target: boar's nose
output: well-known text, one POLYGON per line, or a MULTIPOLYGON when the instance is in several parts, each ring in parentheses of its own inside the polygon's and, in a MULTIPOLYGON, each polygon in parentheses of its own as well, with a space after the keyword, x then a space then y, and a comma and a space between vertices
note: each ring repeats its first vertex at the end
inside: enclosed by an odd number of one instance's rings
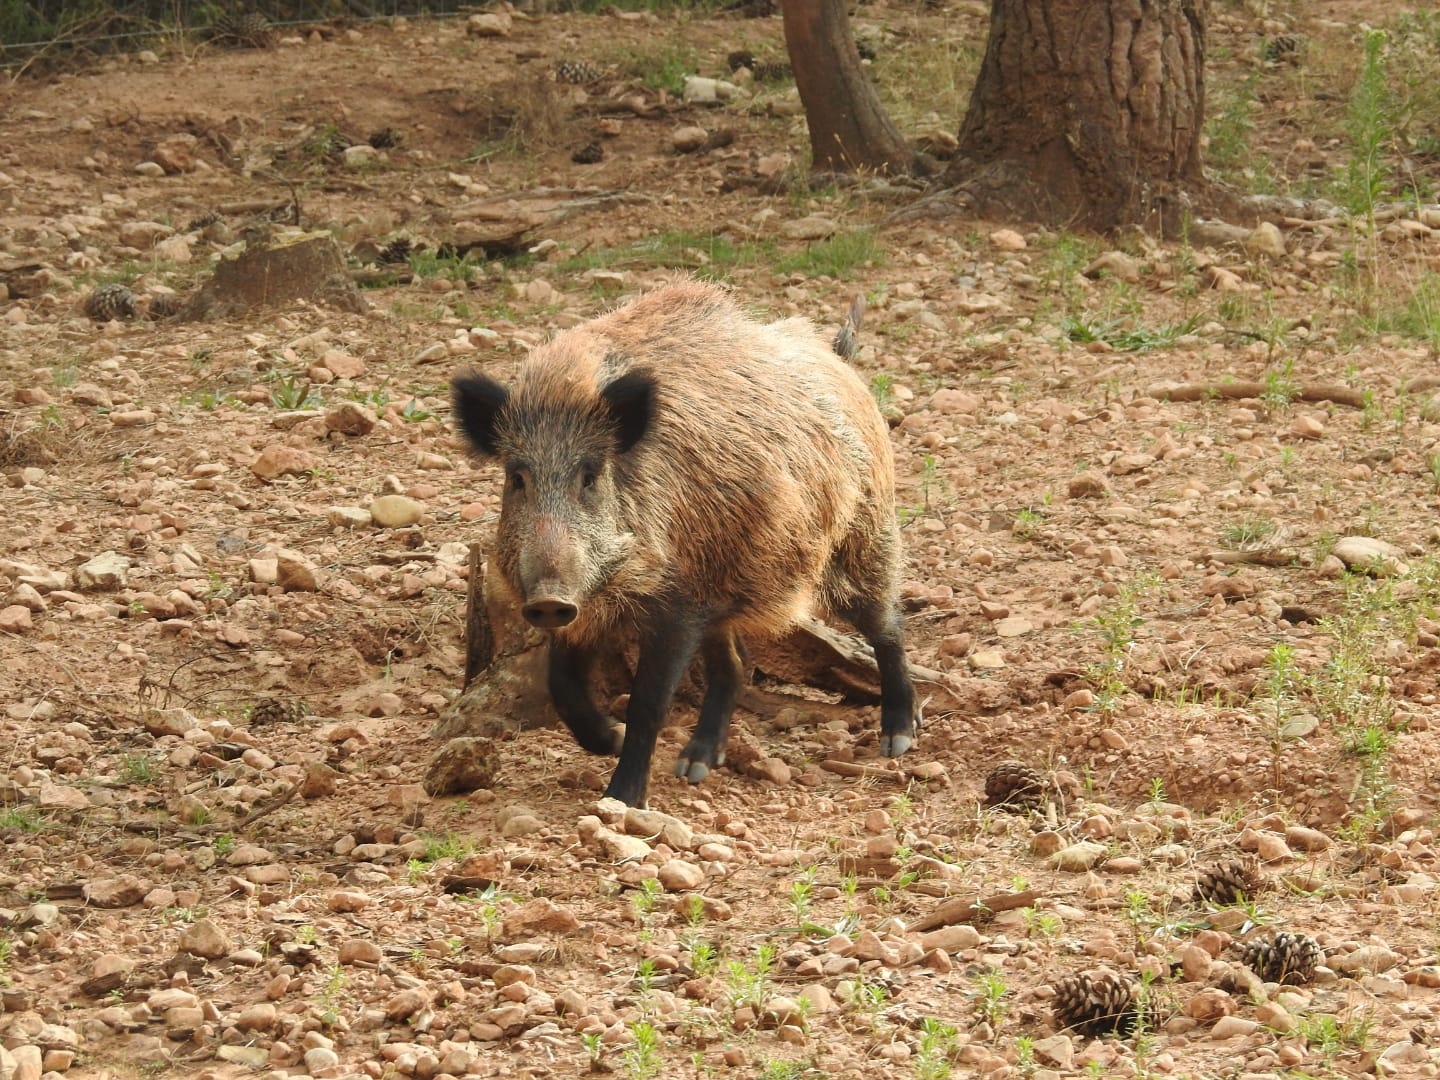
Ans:
POLYGON ((556 629, 565 626, 574 621, 579 611, 575 604, 560 598, 542 598, 525 604, 522 609, 522 616, 533 626, 543 629, 556 629))

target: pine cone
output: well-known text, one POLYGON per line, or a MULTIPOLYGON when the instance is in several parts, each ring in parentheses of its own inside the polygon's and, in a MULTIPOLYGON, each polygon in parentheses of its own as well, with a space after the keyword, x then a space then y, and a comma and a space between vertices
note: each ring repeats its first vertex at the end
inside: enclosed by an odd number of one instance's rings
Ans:
POLYGON ((1094 1036, 1115 1032, 1124 1034, 1133 1029, 1136 1019, 1135 984, 1118 973, 1103 968, 1061 978, 1055 985, 1052 1009, 1057 1028, 1069 1028, 1081 1035, 1094 1036))
POLYGON ((1194 892, 1197 901, 1223 907, 1237 904, 1254 897, 1266 887, 1266 881, 1253 860, 1244 858, 1232 858, 1215 863, 1199 872, 1194 892))
POLYGON ((406 237, 401 236, 392 240, 379 250, 378 258, 382 264, 407 264, 415 248, 413 241, 406 237))
POLYGON ((302 699, 283 699, 272 697, 264 697, 256 700, 251 709, 249 719, 250 726, 259 726, 267 724, 296 722, 309 715, 309 708, 302 699))
POLYGON ((584 61, 572 61, 568 60, 559 62, 555 67, 555 78, 558 83, 583 86, 597 82, 605 78, 605 72, 594 65, 584 61))
POLYGON ((1294 35, 1279 35, 1265 40, 1262 46, 1262 58, 1265 63, 1272 64, 1283 62, 1299 64, 1304 50, 1304 38, 1294 35))
POLYGON ((1023 811, 1040 806, 1053 789, 1046 775, 1020 761, 1006 760, 996 765, 987 776, 985 782, 985 805, 1023 811))
POLYGON ((131 319, 137 315, 137 295, 127 286, 118 282, 99 286, 92 291, 85 299, 82 306, 84 313, 94 320, 104 322, 119 319, 131 319))
POLYGON ((389 127, 385 127, 370 134, 367 141, 370 146, 376 149, 385 149, 398 147, 403 140, 403 134, 389 127))
POLYGON ((792 78, 792 71, 788 62, 759 60, 746 50, 737 50, 730 53, 727 58, 727 63, 732 73, 744 68, 748 69, 757 82, 778 81, 792 78))
POLYGON ((212 210, 201 214, 189 221, 185 228, 186 232, 200 231, 223 220, 222 216, 216 211, 212 210))
POLYGON ((172 317, 180 311, 184 304, 184 300, 179 294, 172 292, 158 292, 149 294, 144 299, 143 306, 148 319, 157 320, 172 317))
POLYGON ((1246 942, 1242 947, 1241 956, 1244 963, 1264 981, 1283 984, 1300 985, 1308 982, 1313 978, 1316 967, 1324 961, 1324 952, 1315 940, 1304 934, 1280 931, 1269 937, 1246 942))
POLYGON ((583 165, 599 163, 604 157, 604 150, 598 142, 591 142, 573 152, 571 156, 572 162, 583 165))
POLYGON ((221 14, 210 27, 210 40, 217 42, 223 42, 244 48, 267 48, 274 43, 274 30, 268 18, 257 10, 229 11, 221 14))

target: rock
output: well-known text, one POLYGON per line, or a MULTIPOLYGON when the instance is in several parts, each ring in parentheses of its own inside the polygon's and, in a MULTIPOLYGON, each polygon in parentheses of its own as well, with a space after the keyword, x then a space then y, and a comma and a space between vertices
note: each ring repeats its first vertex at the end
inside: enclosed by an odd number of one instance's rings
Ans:
POLYGON ((131 565, 130 559, 113 551, 104 551, 83 563, 75 569, 75 577, 76 587, 83 591, 117 590, 125 587, 131 565))
POLYGON ((1332 552, 1347 568, 1376 576, 1403 576, 1410 571, 1401 558, 1402 553, 1399 548, 1382 540, 1365 536, 1346 536, 1335 542, 1332 552))
POLYGON ((168 175, 181 174, 194 172, 198 166, 193 152, 198 140, 195 136, 187 134, 169 137, 157 144, 152 154, 152 160, 159 164, 168 175))
POLYGON ((148 251, 160 239, 171 235, 174 231, 170 226, 151 221, 130 221, 122 224, 119 229, 119 240, 122 245, 148 251))
POLYGON ((336 890, 326 896, 326 907, 333 912, 350 913, 361 911, 368 907, 374 902, 372 897, 367 893, 356 890, 336 890))
POLYGON ((1060 1034, 1053 1036, 1035 1040, 1032 1045, 1036 1059, 1043 1064, 1065 1071, 1069 1071, 1074 1060, 1075 1053, 1073 1040, 1068 1036, 1060 1034))
POLYGON ((450 740, 435 753, 427 766, 423 782, 424 790, 433 796, 461 794, 480 789, 489 789, 494 785, 498 771, 498 756, 493 740, 481 737, 458 737, 450 740))
POLYGON ((241 1065, 247 1068, 258 1071, 266 1067, 270 1057, 269 1050, 260 1046, 222 1044, 215 1049, 215 1056, 224 1061, 241 1065))
POLYGON ((400 528, 415 524, 420 521, 426 509, 425 505, 417 500, 401 495, 392 494, 380 496, 373 500, 369 510, 375 525, 385 528, 400 528))
POLYGON ((1209 288, 1223 292, 1235 292, 1244 290, 1245 284, 1242 278, 1234 272, 1214 264, 1204 267, 1203 275, 1209 288))
POLYGON ((1349 974, 1363 972, 1373 974, 1377 974, 1387 971, 1401 963, 1401 957, 1393 951, 1383 946, 1373 945, 1365 945, 1346 953, 1327 956, 1326 965, 1334 971, 1349 974))
POLYGON ((1082 872, 1096 866, 1106 855, 1107 849, 1104 845, 1090 841, 1081 841, 1062 848, 1046 859, 1047 863, 1056 869, 1074 873, 1082 872))
POLYGON ((338 1068, 340 1061, 338 1053, 329 1047, 321 1046, 314 1046, 304 1051, 303 1060, 307 1073, 311 1076, 324 1076, 328 1072, 338 1068))
POLYGON ((43 1072, 43 1052, 38 1045, 17 1045, 10 1053, 13 1063, 13 1070, 10 1080, 39 1080, 43 1072))
POLYGON ((338 780, 342 774, 335 769, 322 762, 310 761, 305 764, 305 773, 299 793, 303 799, 315 799, 333 794, 336 789, 338 780))
POLYGON ((1264 221, 1251 230, 1244 240, 1243 245, 1246 251, 1254 255, 1276 258, 1284 257, 1287 252, 1285 241, 1280 229, 1273 222, 1264 221))
POLYGON ((513 21, 509 12, 495 11, 472 14, 467 18, 466 31, 468 36, 487 38, 508 36, 511 32, 513 21))
POLYGON ((1210 1031, 1210 1038, 1217 1041, 1237 1037, 1249 1036, 1260 1028, 1259 1021, 1232 1015, 1222 1017, 1214 1023, 1210 1031))
POLYGON ((372 940, 361 938, 351 938, 342 941, 337 951, 338 962, 343 965, 379 965, 384 959, 383 950, 372 940))
POLYGON ((974 394, 952 388, 942 388, 932 393, 927 406, 931 411, 942 415, 971 414, 978 412, 983 404, 982 400, 974 394))
POLYGON ((697 889, 703 884, 705 876, 700 866, 682 859, 671 859, 661 865, 657 875, 659 882, 669 892, 688 892, 697 889))
POLYGON ((251 472, 260 479, 266 481, 274 480, 283 475, 307 475, 317 468, 317 460, 307 451, 286 445, 277 443, 266 446, 250 467, 251 472))
POLYGON ((180 936, 178 943, 178 951, 210 959, 220 959, 230 952, 230 944, 217 925, 207 918, 202 918, 186 927, 180 936))
POLYGON ((1071 477, 1067 483, 1067 496, 1071 499, 1084 499, 1103 498, 1110 494, 1111 486, 1108 480, 1101 474, 1093 470, 1087 470, 1071 477))
POLYGON ((30 608, 17 604, 13 604, 0 608, 0 633, 19 634, 29 631, 32 627, 32 614, 30 608))
POLYGON ((567 933, 579 927, 579 921, 571 911, 558 905, 547 898, 541 897, 527 902, 506 916, 502 924, 502 934, 507 939, 524 937, 543 932, 556 933, 567 933))
POLYGON ((1004 251, 1017 251, 1026 249, 1028 245, 1023 235, 1013 229, 1001 229, 991 232, 988 238, 992 247, 1004 251))
POLYGON ((328 411, 324 418, 324 424, 328 430, 352 436, 362 436, 370 433, 378 421, 373 411, 355 402, 345 402, 328 411))
POLYGON ((927 952, 937 948, 947 953, 956 953, 979 947, 984 939, 976 928, 968 924, 957 924, 930 931, 919 935, 919 945, 927 952))
POLYGON ((1294 418, 1289 427, 1289 432, 1293 437, 1310 440, 1317 440, 1323 437, 1325 429, 1323 422, 1315 417, 1307 415, 1301 415, 1294 418))
POLYGON ((627 834, 648 838, 657 838, 676 851, 688 851, 694 849, 694 832, 686 823, 675 817, 657 811, 627 806, 624 816, 624 829, 627 834))
POLYGON ((348 529, 367 528, 373 524, 373 519, 370 511, 360 507, 340 506, 333 506, 326 509, 326 520, 331 526, 348 529))
POLYGON ((267 1002, 262 1002, 245 1007, 235 1019, 235 1026, 242 1031, 267 1031, 274 1027, 278 1016, 278 1011, 275 1005, 267 1002))
POLYGON ((358 378, 365 374, 367 367, 363 360, 337 349, 328 349, 320 356, 320 365, 331 372, 338 379, 353 379, 358 378))
POLYGON ((169 709, 151 710, 142 714, 142 725, 146 731, 157 737, 169 735, 181 736, 199 725, 197 719, 185 709, 177 707, 169 709))
POLYGON ((701 148, 708 138, 708 132, 702 127, 687 125, 676 129, 671 133, 669 138, 671 150, 677 153, 691 153, 701 148))
POLYGON ((1131 283, 1139 282, 1141 277, 1141 261, 1119 250, 1111 250, 1103 253, 1093 260, 1082 272, 1085 277, 1098 279, 1103 276, 1112 276, 1131 283))
POLYGON ((277 554, 276 565, 276 583, 285 593, 298 592, 317 592, 320 586, 316 569, 303 557, 294 552, 284 551, 277 554))
POLYGON ((149 890, 149 885, 130 875, 122 875, 117 877, 96 879, 85 884, 82 889, 82 894, 87 904, 100 908, 116 908, 132 906, 138 904, 149 890))
POLYGON ((1325 851, 1330 845, 1331 841, 1326 835, 1317 830, 1302 826, 1288 826, 1285 832, 1285 839, 1291 849, 1311 853, 1325 851))

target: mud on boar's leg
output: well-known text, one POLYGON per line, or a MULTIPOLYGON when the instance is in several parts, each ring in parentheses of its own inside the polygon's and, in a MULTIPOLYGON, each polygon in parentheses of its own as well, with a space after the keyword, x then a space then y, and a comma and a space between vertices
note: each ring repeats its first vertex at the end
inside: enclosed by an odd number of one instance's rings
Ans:
POLYGON ((737 637, 729 630, 717 630, 708 635, 701 648, 705 668, 706 690, 693 736, 682 751, 675 767, 675 775, 686 779, 691 783, 701 783, 712 769, 724 763, 731 720, 737 696, 745 678, 745 665, 737 637))
POLYGON ((617 753, 621 747, 625 731, 596 708, 590 695, 589 683, 595 657, 592 650, 567 644, 552 636, 549 645, 547 684, 554 708, 582 748, 591 753, 604 755, 617 753))
POLYGON ((627 710, 625 736, 618 764, 604 795, 632 806, 645 806, 650 769, 657 737, 664 723, 678 684, 687 671, 706 632, 705 620, 685 607, 659 609, 644 621, 636 673, 627 710))
POLYGON ((837 613, 851 622, 873 648, 881 683, 881 731, 879 746, 882 756, 899 757, 912 747, 917 730, 915 691, 909 675, 903 644, 903 632, 899 613, 891 603, 871 597, 862 597, 837 613))

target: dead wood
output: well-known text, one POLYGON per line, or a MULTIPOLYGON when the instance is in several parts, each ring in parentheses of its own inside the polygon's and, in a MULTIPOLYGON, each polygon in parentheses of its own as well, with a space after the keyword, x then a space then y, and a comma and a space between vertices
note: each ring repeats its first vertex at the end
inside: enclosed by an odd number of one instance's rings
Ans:
POLYGON ((922 933, 950 925, 983 921, 998 912, 1022 908, 1033 907, 1039 898, 1039 893, 1031 889, 1015 893, 999 894, 981 898, 958 897, 946 900, 937 906, 934 911, 910 924, 908 928, 910 932, 922 933))
MULTIPOLYGON (((1217 398, 1231 400, 1263 398, 1268 388, 1260 382, 1242 381, 1227 381, 1209 384, 1162 384, 1149 388, 1147 395, 1158 399, 1179 402, 1203 401, 1217 398)), ((1365 405, 1365 396, 1362 392, 1339 386, 1317 384, 1301 387, 1293 392, 1293 399, 1309 402, 1329 401, 1352 408, 1363 409, 1365 405)))

